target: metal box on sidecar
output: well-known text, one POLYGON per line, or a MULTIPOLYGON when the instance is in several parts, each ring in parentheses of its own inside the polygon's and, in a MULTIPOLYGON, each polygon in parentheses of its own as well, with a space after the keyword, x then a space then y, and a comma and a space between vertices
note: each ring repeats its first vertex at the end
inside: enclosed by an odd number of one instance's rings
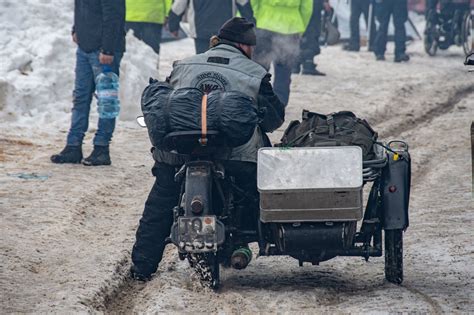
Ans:
POLYGON ((362 189, 363 185, 363 172, 362 151, 360 147, 354 146, 346 146, 342 147, 266 148, 259 149, 258 156, 257 187, 260 193, 260 218, 263 223, 278 222, 313 222, 336 221, 356 221, 362 219, 363 211, 362 189))

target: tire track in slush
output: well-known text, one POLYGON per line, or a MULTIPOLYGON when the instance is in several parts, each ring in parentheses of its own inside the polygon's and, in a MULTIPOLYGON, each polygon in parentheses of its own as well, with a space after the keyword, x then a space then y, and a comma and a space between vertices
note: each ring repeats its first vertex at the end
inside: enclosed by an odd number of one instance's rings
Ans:
POLYGON ((428 295, 421 291, 410 286, 401 284, 403 285, 399 286, 403 288, 410 292, 419 296, 429 305, 430 305, 433 311, 432 314, 440 315, 444 313, 442 308, 439 303, 428 295))
POLYGON ((450 112, 457 104, 470 95, 474 93, 474 85, 470 84, 456 89, 448 98, 445 102, 439 102, 433 107, 428 110, 428 111, 417 117, 410 117, 405 114, 400 123, 392 124, 387 128, 383 131, 383 135, 399 135, 402 133, 412 130, 416 128, 421 124, 425 124, 430 122, 434 119, 450 112))
MULTIPOLYGON (((402 133, 408 132, 423 125, 427 125, 435 119, 450 113, 458 103, 467 98, 472 94, 474 94, 474 86, 470 85, 455 90, 453 94, 449 96, 447 100, 443 102, 439 102, 437 105, 426 112, 422 115, 398 125, 393 125, 383 132, 388 135, 393 134, 399 135, 402 133)), ((432 313, 438 315, 444 313, 440 304, 430 296, 418 289, 406 284, 399 285, 410 292, 419 296, 432 308, 432 313)), ((432 168, 429 160, 423 160, 416 163, 422 166, 418 169, 417 176, 412 176, 412 184, 422 181, 432 168)))
MULTIPOLYGON (((452 111, 458 103, 467 98, 472 94, 474 94, 474 85, 467 85, 455 89, 445 101, 436 103, 436 105, 417 117, 412 117, 405 114, 403 119, 401 119, 401 123, 393 123, 388 125, 381 133, 383 137, 391 137, 395 138, 404 133, 408 132, 426 125, 433 121, 434 119, 442 116, 452 111)), ((427 166, 431 164, 429 158, 425 158, 421 161, 417 161, 417 163, 420 167, 417 171, 417 176, 412 176, 412 185, 421 181, 431 168, 427 166)), ((385 123, 385 122, 377 124, 376 127, 385 123)))
MULTIPOLYGON (((406 132, 430 123, 434 119, 449 113, 457 104, 474 93, 474 86, 466 85, 455 89, 444 102, 437 102, 435 106, 417 116, 414 117, 407 112, 402 112, 398 119, 394 120, 392 115, 388 114, 377 118, 378 122, 374 127, 385 127, 381 134, 384 136, 396 137, 406 132)), ((104 287, 100 295, 102 302, 99 304, 97 300, 91 305, 94 309, 104 311, 105 314, 132 313, 137 300, 141 292, 147 285, 147 283, 138 283, 129 279, 126 274, 122 274, 120 283, 115 283, 114 289, 106 290, 104 287)), ((417 295, 429 305, 432 309, 432 314, 442 314, 443 310, 439 303, 427 294, 411 286, 405 285, 398 286, 413 294, 417 295)), ((428 173, 430 169, 429 164, 419 160, 420 167, 414 179, 414 183, 421 181, 428 173)), ((410 92, 405 97, 409 100, 410 92)))

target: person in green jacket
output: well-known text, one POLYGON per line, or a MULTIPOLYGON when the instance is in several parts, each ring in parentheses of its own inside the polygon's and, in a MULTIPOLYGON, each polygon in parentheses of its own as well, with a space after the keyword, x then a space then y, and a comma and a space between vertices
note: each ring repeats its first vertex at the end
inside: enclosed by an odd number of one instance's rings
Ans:
POLYGON ((255 51, 254 60, 268 70, 273 62, 274 70, 274 87, 275 93, 280 99, 287 106, 289 99, 292 67, 297 59, 299 52, 299 44, 301 35, 305 32, 311 17, 313 8, 313 0, 251 0, 252 7, 257 29, 257 45, 255 51))
POLYGON ((171 0, 126 0, 126 28, 127 32, 131 29, 136 37, 144 42, 152 48, 158 55, 160 51, 160 47, 162 28, 171 6, 171 0))

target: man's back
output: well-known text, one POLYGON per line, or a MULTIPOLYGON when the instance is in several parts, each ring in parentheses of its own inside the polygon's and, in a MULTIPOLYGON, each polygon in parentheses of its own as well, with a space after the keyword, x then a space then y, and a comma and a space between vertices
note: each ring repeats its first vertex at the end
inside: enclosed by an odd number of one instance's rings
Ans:
POLYGON ((207 93, 217 89, 225 91, 239 91, 248 95, 256 99, 260 88, 261 82, 267 73, 263 67, 248 58, 237 48, 230 45, 221 44, 202 54, 199 54, 180 61, 175 62, 173 70, 170 76, 170 82, 174 88, 180 88, 191 87, 198 88, 207 93))
MULTIPOLYGON (((175 89, 182 88, 198 88, 208 93, 214 90, 231 91, 239 91, 251 97, 255 100, 255 106, 257 106, 257 100, 262 81, 268 72, 261 66, 248 58, 237 48, 231 45, 224 44, 220 44, 204 53, 175 62, 172 73, 169 78, 169 82, 175 89)), ((243 145, 232 150, 230 160, 234 160, 252 162, 256 162, 257 150, 264 145, 264 143, 261 132, 257 129, 250 141, 243 145)))

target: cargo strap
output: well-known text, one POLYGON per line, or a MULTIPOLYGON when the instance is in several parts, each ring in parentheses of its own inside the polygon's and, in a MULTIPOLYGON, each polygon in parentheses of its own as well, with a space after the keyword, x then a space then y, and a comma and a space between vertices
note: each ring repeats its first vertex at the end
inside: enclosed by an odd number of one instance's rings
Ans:
POLYGON ((334 139, 335 133, 335 129, 334 118, 332 114, 329 114, 327 117, 327 124, 329 128, 329 137, 330 139, 334 139))
POLYGON ((208 142, 207 135, 207 94, 204 94, 202 99, 201 110, 201 139, 199 140, 200 144, 204 146, 207 145, 207 140, 208 142))
POLYGON ((168 96, 167 102, 165 103, 164 110, 165 128, 165 130, 169 130, 171 129, 170 124, 170 103, 176 91, 177 90, 173 90, 168 96))

